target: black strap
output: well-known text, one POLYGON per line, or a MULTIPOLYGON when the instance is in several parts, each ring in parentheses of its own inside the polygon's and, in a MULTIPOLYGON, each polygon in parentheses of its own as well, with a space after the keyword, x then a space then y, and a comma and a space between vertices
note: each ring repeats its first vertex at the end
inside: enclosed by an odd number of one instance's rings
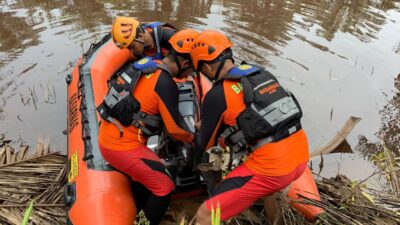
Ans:
POLYGON ((177 54, 175 54, 175 52, 172 53, 174 57, 174 60, 178 68, 178 75, 182 74, 181 73, 181 69, 182 69, 180 64, 179 61, 177 54))
POLYGON ((160 116, 155 115, 151 115, 141 111, 138 111, 140 112, 134 114, 133 119, 136 120, 140 121, 152 127, 161 127, 162 125, 162 120, 160 116))
POLYGON ((241 150, 247 145, 244 134, 243 133, 239 128, 237 125, 236 125, 226 128, 220 136, 232 147, 234 152, 236 153, 241 150))
POLYGON ((115 127, 116 125, 118 129, 120 134, 120 137, 123 137, 123 129, 121 125, 115 120, 111 117, 109 115, 107 119, 107 120, 111 123, 115 125, 115 127))
POLYGON ((230 142, 234 144, 233 148, 235 152, 239 151, 242 147, 246 146, 247 143, 246 142, 245 137, 242 131, 240 130, 239 130, 233 134, 229 137, 230 142))
POLYGON ((276 142, 286 138, 293 134, 302 129, 301 123, 300 120, 295 122, 290 125, 280 129, 275 133, 273 139, 274 137, 274 142, 276 142))
POLYGON ((142 73, 141 71, 133 68, 134 67, 130 65, 132 64, 127 64, 129 65, 125 66, 123 71, 117 74, 117 76, 113 78, 116 79, 117 77, 121 77, 127 82, 124 84, 124 88, 127 92, 128 91, 132 92, 136 86, 140 77, 142 73), (126 74, 128 77, 127 79, 125 76, 126 74), (130 81, 126 80, 129 79, 130 79, 130 81))
POLYGON ((161 60, 162 57, 161 44, 160 44, 162 36, 162 27, 160 26, 156 26, 158 27, 154 27, 153 32, 154 34, 156 47, 157 55, 161 60))
POLYGON ((238 153, 240 151, 248 151, 250 152, 255 150, 268 143, 276 142, 288 137, 293 134, 302 129, 301 123, 298 121, 292 125, 281 130, 276 132, 275 136, 270 136, 259 140, 256 144, 249 146, 247 144, 245 137, 243 133, 237 125, 226 128, 220 136, 222 138, 231 145, 234 153, 238 153))
POLYGON ((109 109, 107 105, 103 102, 95 109, 99 112, 100 116, 100 117, 113 124, 118 128, 120 135, 121 138, 123 135, 123 129, 121 125, 114 119, 110 116, 108 111, 109 109))
POLYGON ((222 70, 227 59, 223 59, 220 64, 217 70, 215 77, 214 76, 214 81, 217 81, 220 75, 221 71, 222 70))
POLYGON ((134 120, 132 124, 135 127, 143 131, 144 134, 148 136, 152 136, 155 135, 159 133, 159 130, 158 130, 154 132, 150 131, 149 129, 142 125, 140 121, 136 120, 134 120))
POLYGON ((231 136, 231 135, 239 130, 239 129, 237 125, 236 125, 226 128, 220 136, 222 137, 220 138, 226 139, 231 136))
POLYGON ((160 65, 159 63, 157 67, 162 70, 166 72, 171 76, 173 76, 173 75, 169 68, 166 64, 162 63, 160 65))

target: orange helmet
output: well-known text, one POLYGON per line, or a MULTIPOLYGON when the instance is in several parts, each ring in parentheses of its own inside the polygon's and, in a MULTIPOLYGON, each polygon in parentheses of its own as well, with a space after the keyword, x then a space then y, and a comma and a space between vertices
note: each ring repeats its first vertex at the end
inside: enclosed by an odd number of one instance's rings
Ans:
POLYGON ((135 38, 136 37, 137 29, 139 26, 139 21, 131 17, 116 17, 113 23, 111 31, 112 36, 113 40, 117 47, 122 48, 120 49, 128 48, 135 38))
POLYGON ((199 36, 200 33, 192 29, 185 29, 180 31, 179 31, 172 36, 169 40, 169 42, 174 50, 175 52, 183 54, 190 54, 191 50, 192 44, 195 38, 199 36))
POLYGON ((194 41, 191 51, 191 56, 193 63, 194 68, 198 70, 198 65, 200 61, 211 61, 217 59, 219 55, 227 49, 233 46, 232 44, 226 36, 219 32, 214 30, 206 30, 201 33, 194 41))

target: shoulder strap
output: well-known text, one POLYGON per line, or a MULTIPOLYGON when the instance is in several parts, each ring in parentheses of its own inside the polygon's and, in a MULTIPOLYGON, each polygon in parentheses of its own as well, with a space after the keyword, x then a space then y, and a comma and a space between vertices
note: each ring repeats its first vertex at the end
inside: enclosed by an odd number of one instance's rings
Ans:
POLYGON ((162 63, 160 63, 159 65, 158 63, 158 68, 166 72, 172 77, 173 77, 173 75, 169 68, 166 64, 162 63))
POLYGON ((159 21, 153 21, 155 22, 143 23, 142 22, 141 27, 144 29, 149 28, 153 29, 153 28, 158 26, 162 26, 165 24, 159 21))
POLYGON ((156 62, 150 57, 145 57, 140 60, 133 63, 133 68, 139 71, 140 71, 145 74, 149 74, 154 72, 157 70, 158 66, 157 62, 156 62))
POLYGON ((153 60, 151 57, 146 57, 138 61, 136 61, 133 65, 133 70, 135 69, 145 74, 153 73, 154 72, 158 69, 160 69, 166 72, 171 76, 172 76, 172 73, 167 65, 161 62, 162 63, 158 63, 159 61, 158 62, 153 60))
POLYGON ((156 58, 158 59, 162 59, 162 54, 161 45, 160 41, 161 42, 162 33, 163 31, 161 26, 157 26, 153 28, 154 35, 155 39, 156 51, 156 58))
POLYGON ((136 86, 138 81, 141 74, 141 71, 134 69, 130 64, 126 69, 118 75, 126 81, 127 88, 126 89, 130 91, 133 91, 136 86))
POLYGON ((244 64, 236 67, 234 67, 228 71, 228 74, 223 78, 226 79, 240 79, 247 76, 260 72, 260 70, 258 67, 246 64, 244 64))
POLYGON ((254 100, 254 96, 256 95, 255 91, 260 91, 260 88, 264 87, 267 85, 271 85, 275 82, 279 87, 279 83, 277 80, 271 73, 264 69, 261 69, 256 72, 248 74, 252 76, 244 76, 241 78, 241 82, 243 90, 244 98, 244 103, 248 106, 250 106, 254 100))

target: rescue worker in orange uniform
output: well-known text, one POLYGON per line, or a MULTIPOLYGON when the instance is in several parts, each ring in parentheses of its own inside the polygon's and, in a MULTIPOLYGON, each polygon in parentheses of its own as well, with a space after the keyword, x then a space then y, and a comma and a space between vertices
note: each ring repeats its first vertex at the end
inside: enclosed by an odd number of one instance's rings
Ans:
POLYGON ((169 40, 177 31, 173 26, 167 23, 155 22, 150 23, 146 24, 142 24, 137 20, 131 17, 124 17, 116 17, 113 23, 111 31, 112 36, 113 40, 117 47, 124 49, 129 49, 136 59, 141 59, 142 57, 149 56, 155 59, 163 59, 167 52, 171 49, 171 45, 169 42, 169 40))
POLYGON ((162 62, 146 57, 132 64, 128 63, 110 82, 109 90, 103 102, 97 109, 102 118, 98 137, 100 150, 105 160, 118 170, 130 176, 132 180, 138 182, 151 192, 143 208, 144 213, 151 225, 158 224, 168 207, 171 194, 176 187, 169 172, 156 154, 146 146, 148 137, 157 134, 163 126, 173 139, 188 143, 193 142, 193 134, 189 130, 179 112, 178 105, 178 90, 173 78, 190 73, 192 69, 189 54, 192 41, 199 34, 192 30, 182 30, 174 35, 171 42, 173 50, 162 62))
POLYGON ((214 190, 210 199, 206 200, 199 208, 196 215, 198 225, 211 225, 211 207, 221 206, 221 220, 225 221, 238 214, 253 204, 256 200, 273 194, 283 189, 302 174, 309 158, 307 138, 300 122, 302 111, 293 94, 283 88, 276 78, 269 72, 260 66, 247 64, 235 65, 231 48, 232 44, 224 35, 216 31, 208 30, 203 32, 195 39, 192 47, 191 56, 194 67, 214 82, 212 89, 206 95, 203 103, 201 115, 202 120, 200 130, 195 139, 196 150, 199 156, 206 155, 205 151, 216 144, 220 136, 235 154, 247 154, 246 160, 227 175, 224 179, 214 190))
MULTIPOLYGON (((202 81, 201 78, 202 75, 196 73, 193 67, 192 62, 190 55, 191 49, 191 45, 195 37, 199 36, 199 32, 192 29, 185 29, 184 32, 178 32, 177 35, 172 36, 169 41, 170 45, 172 46, 170 51, 166 54, 170 57, 175 61, 176 70, 178 71, 178 75, 174 77, 174 81, 179 85, 181 83, 192 82, 194 86, 194 91, 196 95, 197 100, 196 102, 198 110, 200 110, 200 106, 203 96, 209 89, 208 85, 204 82, 208 81, 202 81), (186 37, 190 37, 190 41, 183 42, 183 33, 186 37)), ((200 111, 196 113, 200 116, 200 111)))
MULTIPOLYGON (((196 37, 200 34, 198 32, 192 29, 185 29, 184 32, 178 32, 177 35, 173 35, 168 41, 171 46, 171 48, 167 54, 167 56, 172 58, 175 62, 174 69, 176 69, 178 75, 174 77, 176 83, 184 82, 188 80, 193 80, 198 86, 198 77, 193 67, 190 55, 191 49, 191 45, 195 37, 196 37), (186 37, 190 37, 190 40, 183 42, 183 33, 186 37)), ((196 92, 200 91, 198 87, 196 92)))

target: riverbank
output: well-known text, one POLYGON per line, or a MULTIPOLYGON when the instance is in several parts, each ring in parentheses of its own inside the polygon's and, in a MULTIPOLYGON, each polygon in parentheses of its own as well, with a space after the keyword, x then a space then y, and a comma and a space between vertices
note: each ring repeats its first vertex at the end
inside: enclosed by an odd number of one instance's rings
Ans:
MULTIPOLYGON (((30 218, 30 224, 65 224, 66 209, 63 202, 63 194, 67 171, 66 164, 66 156, 51 151, 50 146, 39 141, 34 150, 30 151, 28 145, 21 145, 16 148, 9 146, 10 142, 4 139, 0 141, 0 224, 9 225, 21 224, 25 209, 33 200, 33 209, 30 218)), ((368 178, 360 181, 352 181, 342 174, 329 178, 324 178, 314 175, 321 195, 321 203, 307 198, 304 202, 315 205, 325 209, 327 213, 320 217, 319 224, 400 224, 400 198, 393 185, 393 178, 390 174, 396 173, 398 177, 400 163, 397 157, 388 156, 393 152, 386 148, 384 157, 378 155, 373 159, 380 167, 380 175, 390 178, 388 184, 384 190, 377 190, 366 185, 368 178)), ((204 197, 173 201, 162 224, 179 224, 183 221, 190 221, 197 207, 204 197)), ((226 224, 266 224, 264 217, 262 202, 258 203, 226 224)), ((291 225, 310 224, 298 213, 287 205, 289 201, 282 193, 281 200, 282 223, 291 225)))

